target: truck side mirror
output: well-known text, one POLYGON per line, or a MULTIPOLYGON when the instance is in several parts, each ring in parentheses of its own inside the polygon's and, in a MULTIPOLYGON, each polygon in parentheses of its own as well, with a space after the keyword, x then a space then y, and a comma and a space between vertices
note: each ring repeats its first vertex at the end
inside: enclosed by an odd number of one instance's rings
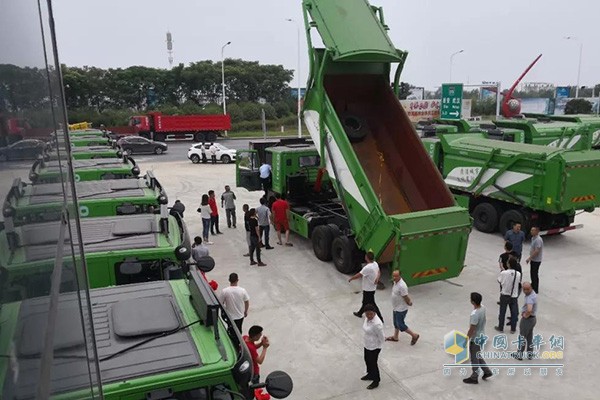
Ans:
POLYGON ((272 371, 267 377, 264 384, 259 384, 255 386, 263 386, 267 389, 268 394, 277 399, 282 399, 288 397, 291 393, 293 389, 293 382, 290 376, 286 372, 280 371, 272 371))

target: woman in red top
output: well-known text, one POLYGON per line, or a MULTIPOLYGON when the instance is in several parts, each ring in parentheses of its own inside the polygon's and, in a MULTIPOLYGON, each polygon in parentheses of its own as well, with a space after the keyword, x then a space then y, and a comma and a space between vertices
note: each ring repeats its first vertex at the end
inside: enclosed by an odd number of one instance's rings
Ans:
POLYGON ((216 234, 223 234, 219 229, 219 220, 218 209, 214 190, 210 190, 208 193, 209 195, 209 204, 211 211, 211 221, 210 230, 212 235, 215 235, 215 228, 216 230, 216 234))
POLYGON ((280 194, 276 194, 276 201, 272 204, 273 224, 275 229, 277 233, 278 240, 278 244, 282 245, 281 233, 285 231, 286 246, 292 246, 292 243, 289 242, 289 226, 287 212, 289 209, 289 204, 286 200, 282 199, 280 194))

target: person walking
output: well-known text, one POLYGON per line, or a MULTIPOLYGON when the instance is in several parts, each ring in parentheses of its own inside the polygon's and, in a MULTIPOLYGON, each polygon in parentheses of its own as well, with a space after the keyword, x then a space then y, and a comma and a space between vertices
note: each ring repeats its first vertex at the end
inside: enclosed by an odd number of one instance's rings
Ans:
POLYGON ((283 244, 282 242, 281 233, 285 231, 285 246, 293 246, 293 244, 289 242, 289 225, 287 212, 289 209, 289 204, 278 192, 276 195, 276 200, 272 206, 273 220, 273 224, 276 231, 279 246, 283 244))
POLYGON ((259 227, 260 238, 263 238, 264 234, 264 241, 263 241, 266 250, 274 249, 269 243, 270 226, 272 219, 272 215, 270 210, 266 205, 266 199, 264 196, 260 198, 260 206, 256 210, 258 219, 259 227))
POLYGON ((237 273, 230 273, 229 278, 230 286, 222 290, 221 297, 221 301, 225 310, 229 316, 234 322, 240 332, 242 332, 242 327, 244 319, 248 314, 250 297, 245 289, 239 286, 239 278, 237 273))
POLYGON ((255 325, 249 329, 248 334, 243 337, 245 343, 250 353, 253 364, 253 376, 251 381, 254 385, 260 382, 260 365, 263 363, 266 356, 267 349, 270 345, 268 338, 263 335, 263 327, 255 325), (258 348, 262 348, 261 355, 258 354, 258 348))
POLYGON ((249 251, 250 261, 250 265, 258 265, 259 267, 266 266, 266 264, 262 262, 261 258, 260 241, 260 233, 258 224, 258 220, 256 216, 256 209, 252 208, 248 211, 249 217, 249 221, 248 223, 250 231, 250 246, 249 251), (256 261, 254 261, 254 253, 256 252, 256 261))
POLYGON ((364 359, 367 373, 360 379, 364 381, 369 380, 373 382, 366 389, 373 389, 378 387, 380 382, 380 374, 378 366, 378 358, 385 340, 383 325, 382 321, 377 314, 378 311, 376 306, 372 304, 368 304, 364 306, 365 318, 363 323, 364 341, 364 359))
POLYGON ((470 301, 474 308, 470 316, 470 323, 467 335, 469 339, 469 349, 472 367, 472 374, 470 377, 463 379, 463 382, 467 384, 478 384, 479 368, 481 368, 483 372, 482 380, 485 380, 494 375, 479 352, 484 350, 481 345, 476 343, 475 339, 484 335, 486 320, 486 308, 482 304, 482 295, 476 292, 472 292, 470 295, 470 301))
POLYGON ((525 234, 521 230, 521 224, 517 222, 513 224, 513 228, 505 233, 504 237, 505 241, 509 241, 512 245, 514 250, 518 255, 518 261, 521 261, 522 251, 523 244, 525 240, 525 234))
POLYGON ((507 307, 510 308, 511 316, 510 321, 511 333, 515 333, 518 316, 518 306, 517 304, 519 284, 521 281, 521 275, 519 272, 512 268, 517 262, 515 258, 509 258, 509 269, 501 271, 497 279, 501 286, 499 316, 499 325, 494 327, 496 331, 503 332, 503 330, 507 307))
POLYGON ((201 258, 209 256, 209 252, 208 248, 204 245, 201 237, 197 236, 194 239, 194 243, 192 246, 192 257, 197 263, 201 258))
POLYGON ((530 264, 530 270, 531 284, 535 293, 539 295, 539 269, 542 261, 543 251, 543 240, 539 234, 539 227, 532 227, 530 231, 531 235, 530 254, 526 261, 526 262, 530 264))
POLYGON ((408 307, 413 304, 408 294, 408 288, 399 271, 395 269, 392 274, 393 284, 391 296, 393 311, 394 335, 386 338, 387 341, 399 342, 399 332, 405 332, 411 336, 411 345, 415 345, 419 339, 420 335, 409 329, 405 322, 405 319, 408 311, 408 307))
POLYGON ((225 192, 221 196, 221 207, 225 208, 227 224, 228 228, 236 228, 236 219, 235 202, 236 198, 235 193, 231 190, 229 185, 225 185, 225 192))
POLYGON ((201 204, 197 211, 201 214, 203 229, 203 239, 206 244, 212 244, 214 243, 209 241, 209 233, 211 222, 211 209, 209 203, 209 198, 208 194, 203 194, 201 200, 201 204))
POLYGON ((216 198, 214 190, 209 190, 208 194, 209 196, 209 202, 211 213, 211 217, 210 230, 212 235, 218 234, 222 234, 219 228, 219 218, 218 209, 216 201, 216 198))
POLYGON ((177 199, 171 208, 170 213, 170 214, 174 216, 178 214, 182 219, 184 215, 185 208, 184 204, 179 200, 177 199))
POLYGON ((250 232, 249 221, 250 217, 249 212, 249 205, 247 204, 243 204, 242 208, 244 215, 244 223, 246 238, 246 240, 248 248, 248 252, 243 255, 245 257, 249 257, 250 255, 250 250, 251 243, 250 232))
POLYGON ((513 355, 517 360, 522 360, 528 348, 527 356, 530 360, 533 358, 533 331, 537 321, 536 319, 537 313, 537 295, 530 282, 523 282, 523 291, 525 295, 525 302, 521 310, 521 318, 519 326, 519 342, 520 344, 518 353, 513 355))
POLYGON ((259 168, 259 174, 262 186, 265 193, 265 197, 269 197, 269 191, 271 187, 271 179, 272 169, 270 165, 265 162, 264 160, 259 168))
POLYGON ((213 144, 215 143, 210 143, 209 151, 211 158, 212 165, 217 163, 217 156, 216 158, 217 151, 217 147, 213 144))
POLYGON ((383 319, 375 300, 375 293, 380 277, 380 269, 378 264, 374 259, 374 252, 368 251, 365 256, 366 265, 357 273, 348 280, 349 283, 357 279, 362 278, 362 292, 363 294, 361 307, 359 311, 352 313, 357 317, 361 318, 365 307, 368 303, 374 306, 378 316, 383 323, 383 319))

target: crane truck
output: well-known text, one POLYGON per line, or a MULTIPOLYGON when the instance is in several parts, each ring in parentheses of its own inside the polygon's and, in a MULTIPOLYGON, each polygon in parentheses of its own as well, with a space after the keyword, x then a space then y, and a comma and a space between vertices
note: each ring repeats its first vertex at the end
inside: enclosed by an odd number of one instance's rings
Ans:
MULTIPOLYGON (((311 239, 315 255, 322 260, 332 260, 341 273, 351 273, 356 270, 364 252, 372 251, 378 261, 401 271, 407 284, 414 285, 458 276, 463 268, 471 222, 468 211, 457 204, 423 147, 417 134, 397 96, 399 78, 407 53, 396 49, 388 36, 382 8, 374 8, 365 0, 304 0, 303 7, 309 51, 310 71, 304 105, 303 117, 314 144, 296 144, 267 148, 266 152, 271 153, 273 190, 287 196, 290 204, 290 228, 301 236, 311 239), (316 28, 326 46, 322 49, 314 49, 311 38, 312 28, 316 28), (392 91, 389 76, 393 64, 397 64, 394 85, 397 92, 392 91)), ((244 187, 246 182, 255 182, 257 170, 238 168, 238 184, 244 187)))

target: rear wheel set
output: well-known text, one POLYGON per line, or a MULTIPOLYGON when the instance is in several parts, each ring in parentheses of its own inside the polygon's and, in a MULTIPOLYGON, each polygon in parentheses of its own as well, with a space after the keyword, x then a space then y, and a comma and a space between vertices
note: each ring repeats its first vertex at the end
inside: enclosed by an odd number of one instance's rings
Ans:
POLYGON ((338 226, 334 224, 316 226, 311 237, 314 252, 316 257, 320 260, 325 261, 329 261, 333 260, 334 265, 339 272, 346 274, 351 274, 358 270, 359 264, 357 255, 359 251, 353 238, 342 234, 338 226))

